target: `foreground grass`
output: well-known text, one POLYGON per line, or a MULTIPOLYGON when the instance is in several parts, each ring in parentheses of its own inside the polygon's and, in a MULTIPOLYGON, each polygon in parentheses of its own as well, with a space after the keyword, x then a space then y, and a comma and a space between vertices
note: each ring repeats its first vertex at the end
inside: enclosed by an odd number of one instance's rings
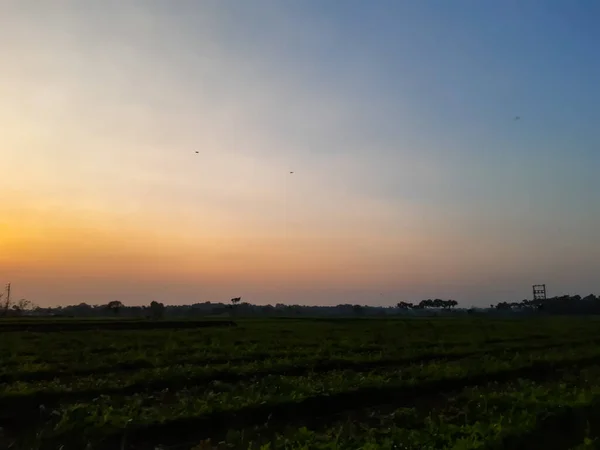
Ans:
MULTIPOLYGON (((0 447, 43 449, 153 449, 161 445, 184 449, 198 445, 205 448, 330 448, 497 448, 508 443, 515 449, 532 443, 531 438, 547 428, 545 410, 576 423, 594 420, 600 359, 600 321, 584 319, 512 320, 446 319, 325 321, 315 320, 239 320, 236 327, 195 329, 177 328, 175 323, 160 329, 6 333, 0 343, 0 447), (340 421, 352 417, 352 428, 340 421)), ((553 448, 589 447, 595 440, 592 424, 583 432, 575 426, 566 441, 552 439, 553 448)))
POLYGON ((254 435, 255 441, 246 442, 240 433, 230 432, 223 443, 241 448, 302 449, 363 449, 367 448, 388 449, 402 448, 417 449, 470 449, 475 448, 498 449, 504 448, 519 449, 543 448, 550 449, 580 447, 591 448, 600 431, 597 420, 591 427, 589 418, 600 418, 600 367, 595 367, 557 381, 542 384, 529 380, 521 380, 503 385, 493 384, 466 389, 447 399, 443 406, 426 410, 411 408, 397 409, 384 415, 373 416, 363 423, 347 422, 338 423, 324 430, 314 431, 305 427, 283 434, 275 433, 268 443, 262 443, 259 435, 254 435), (579 385, 577 389, 572 388, 573 381, 579 385))

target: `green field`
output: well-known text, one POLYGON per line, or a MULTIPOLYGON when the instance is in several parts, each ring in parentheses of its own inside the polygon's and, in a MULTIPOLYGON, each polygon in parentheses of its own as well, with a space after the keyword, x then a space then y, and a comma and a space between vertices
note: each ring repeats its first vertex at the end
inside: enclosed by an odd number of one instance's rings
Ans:
POLYGON ((202 322, 49 319, 0 321, 0 449, 226 449, 465 449, 469 448, 552 449, 599 448, 595 438, 600 435, 600 320, 584 318, 491 319, 481 318, 343 319, 269 319, 259 320, 237 319, 235 324, 215 320, 202 322))

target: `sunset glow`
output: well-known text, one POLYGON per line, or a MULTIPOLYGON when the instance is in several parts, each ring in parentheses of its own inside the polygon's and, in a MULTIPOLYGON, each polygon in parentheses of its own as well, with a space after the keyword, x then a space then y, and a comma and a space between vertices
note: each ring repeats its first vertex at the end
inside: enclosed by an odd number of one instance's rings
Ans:
POLYGON ((573 18, 587 15, 571 3, 554 3, 543 11, 517 3, 417 2, 338 3, 273 1, 92 2, 88 1, 34 2, 22 0, 0 4, 0 120, 2 131, 0 154, 0 283, 12 282, 15 294, 43 305, 120 300, 127 304, 226 301, 235 295, 255 303, 335 304, 340 303, 386 304, 432 297, 455 298, 463 305, 519 300, 528 295, 532 283, 547 283, 553 294, 598 292, 600 210, 598 113, 600 68, 592 42, 599 37, 597 28, 573 18))

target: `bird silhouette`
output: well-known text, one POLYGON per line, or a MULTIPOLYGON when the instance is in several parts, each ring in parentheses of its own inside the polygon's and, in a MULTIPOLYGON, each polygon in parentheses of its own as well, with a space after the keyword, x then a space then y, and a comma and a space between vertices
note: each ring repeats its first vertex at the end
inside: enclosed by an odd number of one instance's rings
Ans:
POLYGON ((199 154, 199 151, 195 151, 196 154, 199 154))
POLYGON ((516 122, 516 120, 520 120, 520 116, 516 116, 514 119, 516 122))
POLYGON ((292 174, 295 172, 291 171, 288 173, 292 174))

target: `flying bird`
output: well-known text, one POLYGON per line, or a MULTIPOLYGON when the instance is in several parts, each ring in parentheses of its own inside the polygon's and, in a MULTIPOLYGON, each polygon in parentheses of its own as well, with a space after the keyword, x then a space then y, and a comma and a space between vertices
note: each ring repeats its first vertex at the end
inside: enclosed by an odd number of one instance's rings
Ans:
POLYGON ((516 122, 516 120, 520 120, 520 116, 516 116, 514 119, 516 122))
POLYGON ((295 172, 291 171, 288 173, 292 174, 295 172))
POLYGON ((196 152, 196 153, 200 153, 197 149, 196 152))

